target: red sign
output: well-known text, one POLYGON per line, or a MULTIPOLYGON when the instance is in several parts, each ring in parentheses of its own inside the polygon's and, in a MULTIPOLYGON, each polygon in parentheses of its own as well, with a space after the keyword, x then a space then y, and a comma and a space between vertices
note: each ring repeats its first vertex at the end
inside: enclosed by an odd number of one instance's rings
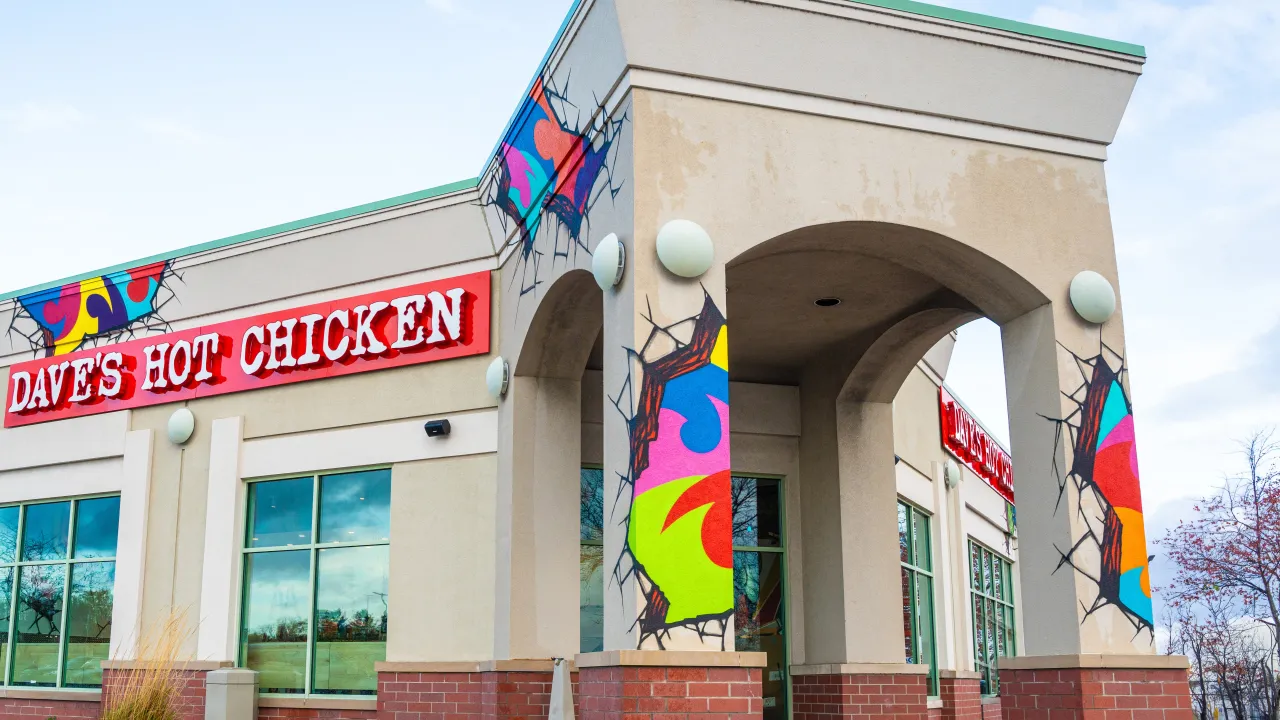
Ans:
POLYGON ((490 342, 490 276, 483 272, 196 328, 18 364, 10 368, 3 426, 10 427, 199 398, 465 356, 487 354, 490 342))
POLYGON ((990 485, 1010 503, 1014 502, 1013 474, 1011 457, 945 389, 939 387, 939 397, 943 445, 975 473, 990 485))

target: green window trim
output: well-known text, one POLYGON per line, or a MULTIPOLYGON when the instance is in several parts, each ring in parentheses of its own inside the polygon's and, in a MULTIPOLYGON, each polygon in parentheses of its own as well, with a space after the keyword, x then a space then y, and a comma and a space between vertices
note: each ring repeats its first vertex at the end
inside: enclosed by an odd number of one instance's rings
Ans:
MULTIPOLYGON (((251 609, 255 561, 288 558, 290 553, 307 553, 305 643, 301 680, 303 687, 298 689, 281 689, 264 683, 259 693, 269 696, 297 697, 376 696, 376 675, 374 663, 385 659, 387 606, 387 582, 389 573, 391 468, 383 466, 255 479, 248 482, 245 531, 242 550, 241 577, 241 607, 237 664, 241 667, 254 667, 266 681, 268 675, 252 664, 251 609), (387 548, 386 557, 380 557, 383 585, 382 592, 365 593, 378 596, 383 604, 381 618, 376 621, 366 607, 363 616, 357 610, 351 619, 346 617, 345 608, 338 607, 339 617, 335 620, 317 618, 327 609, 320 607, 325 586, 321 571, 332 551, 346 550, 350 553, 387 548), (381 652, 368 658, 366 676, 370 688, 344 688, 318 687, 320 675, 320 626, 331 622, 337 632, 359 628, 381 633, 381 639, 360 644, 381 645, 381 652), (269 535, 255 532, 257 490, 273 483, 284 483, 310 479, 310 501, 298 505, 298 509, 306 509, 310 526, 293 542, 259 539, 286 534, 278 531, 269 535), (352 480, 372 481, 366 489, 378 492, 385 490, 385 508, 373 508, 375 515, 385 516, 380 525, 348 530, 356 525, 339 525, 336 530, 326 527, 325 483, 352 480), (325 540, 325 534, 337 531, 355 534, 361 531, 373 532, 373 536, 351 540, 325 540)), ((351 512, 352 503, 335 493, 333 507, 342 509, 331 514, 341 519, 344 512, 351 512)), ((326 651, 330 659, 325 665, 329 679, 340 664, 332 661, 332 652, 326 651)), ((330 649, 342 640, 330 640, 322 643, 330 649)), ((366 569, 380 569, 369 563, 355 563, 366 569)), ((279 634, 291 633, 282 621, 279 634)), ((335 565, 334 577, 341 577, 341 566, 335 565)), ((287 640, 258 642, 266 647, 273 642, 291 642, 287 640)), ((302 527, 288 528, 290 536, 302 527)), ((379 498, 374 497, 371 506, 376 506, 379 498)))
POLYGON ((975 667, 981 676, 981 691, 984 696, 999 695, 998 658, 1016 656, 1016 632, 1012 562, 990 548, 971 538, 969 542, 969 582, 971 605, 972 636, 975 667))
MULTIPOLYGON (((48 687, 91 690, 101 686, 101 661, 109 659, 111 609, 114 601, 114 572, 116 559, 119 513, 119 493, 109 493, 43 500, 0 506, 0 515, 16 509, 15 524, 1 523, 5 535, 12 533, 11 537, 0 536, 0 543, 13 542, 8 549, 0 552, 0 579, 0 588, 7 584, 8 616, 2 622, 5 636, 0 645, 3 669, 2 684, 7 687, 48 687), (45 606, 30 629, 38 630, 39 619, 49 622, 51 635, 57 633, 54 642, 32 643, 18 642, 22 633, 19 620, 24 611, 23 603, 33 610, 31 601, 24 598, 23 591, 27 572, 46 570, 60 570, 61 590, 54 605, 45 606), (26 558, 30 549, 28 517, 32 508, 53 508, 64 503, 67 507, 65 538, 58 557, 26 558), (71 643, 68 629, 81 620, 77 606, 88 598, 78 598, 76 574, 81 568, 106 570, 106 581, 101 587, 91 587, 88 593, 97 593, 98 614, 106 623, 93 623, 100 629, 90 643, 71 643), (91 528, 78 528, 82 504, 105 499, 115 499, 114 508, 104 508, 112 514, 100 527, 108 532, 100 540, 110 540, 110 553, 80 556, 80 533, 91 528), (15 679, 19 669, 15 659, 26 647, 56 644, 57 646, 53 682, 46 682, 36 679, 24 682, 15 679), (73 659, 70 653, 73 645, 86 645, 75 658, 82 667, 72 671, 68 666, 73 659), (91 648, 100 646, 108 652, 97 652, 91 648)), ((38 678, 41 668, 37 664, 33 672, 38 678)), ((39 598, 49 600, 49 593, 41 593, 39 598)))
POLYGON ((932 567, 932 531, 929 514, 912 504, 899 499, 897 507, 899 522, 900 562, 902 579, 904 630, 904 647, 909 664, 928 664, 927 693, 931 698, 939 695, 936 631, 935 579, 932 567))

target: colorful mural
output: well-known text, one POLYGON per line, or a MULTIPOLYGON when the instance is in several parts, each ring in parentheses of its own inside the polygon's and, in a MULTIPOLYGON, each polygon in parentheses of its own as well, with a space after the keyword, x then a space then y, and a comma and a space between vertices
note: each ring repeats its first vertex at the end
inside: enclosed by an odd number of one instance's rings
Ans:
POLYGON ((24 337, 35 351, 50 356, 71 353, 99 339, 113 342, 130 337, 140 331, 167 330, 168 326, 158 315, 161 308, 173 295, 167 284, 173 275, 169 260, 107 274, 18 297, 8 332, 24 337))
POLYGON ((1067 429, 1072 455, 1069 471, 1061 482, 1061 491, 1074 493, 1076 510, 1084 531, 1070 550, 1063 552, 1059 567, 1069 566, 1096 583, 1098 594, 1091 606, 1085 607, 1085 619, 1107 605, 1118 608, 1138 632, 1153 629, 1153 610, 1147 551, 1131 405, 1124 386, 1125 366, 1120 355, 1103 345, 1098 355, 1086 359, 1069 352, 1073 365, 1080 373, 1079 384, 1064 393, 1078 408, 1058 426, 1067 429))
POLYGON ((647 343, 632 355, 639 366, 639 393, 633 414, 628 414, 635 374, 613 403, 628 421, 630 437, 630 464, 621 491, 630 490, 625 550, 615 566, 614 577, 620 588, 631 578, 637 582, 645 600, 636 622, 640 637, 638 647, 664 649, 674 628, 691 628, 699 638, 725 649, 734 610, 728 379, 728 344, 725 318, 708 295, 699 315, 668 327, 654 325, 647 343), (649 359, 648 353, 658 346, 674 348, 660 357, 649 359), (680 340, 678 325, 692 334, 680 340))
POLYGON ((552 258, 569 256, 570 252, 587 251, 583 232, 592 206, 605 193, 615 198, 620 188, 614 182, 611 168, 616 152, 616 138, 626 116, 605 120, 600 106, 591 108, 592 118, 584 124, 579 109, 566 99, 567 86, 563 92, 554 88, 549 80, 537 78, 493 157, 493 173, 484 194, 484 204, 498 209, 504 235, 503 242, 516 248, 522 295, 536 290, 540 283, 539 270, 545 253, 536 246, 541 232, 553 235, 552 258), (547 228, 550 217, 557 221, 556 227, 547 228), (596 183, 603 175, 605 183, 596 183))

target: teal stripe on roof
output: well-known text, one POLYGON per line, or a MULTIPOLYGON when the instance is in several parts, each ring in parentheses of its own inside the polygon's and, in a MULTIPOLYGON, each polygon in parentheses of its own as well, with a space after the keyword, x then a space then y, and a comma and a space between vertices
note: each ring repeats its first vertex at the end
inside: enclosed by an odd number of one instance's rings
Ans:
POLYGON ((1141 45, 1118 41, 1001 18, 968 11, 934 5, 914 0, 849 0, 854 3, 889 9, 1035 37, 1063 42, 1145 58, 1145 48, 1141 45))
POLYGON ((116 265, 111 267, 81 274, 3 294, 0 294, 0 302, 10 300, 25 295, 149 264, 173 259, 310 227, 474 188, 478 183, 478 178, 465 180, 331 212, 182 248, 116 265))

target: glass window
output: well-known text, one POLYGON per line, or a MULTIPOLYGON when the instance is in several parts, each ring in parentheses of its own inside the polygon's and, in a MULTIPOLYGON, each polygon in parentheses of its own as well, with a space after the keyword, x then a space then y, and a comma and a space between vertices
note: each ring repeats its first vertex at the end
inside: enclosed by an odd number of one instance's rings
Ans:
POLYGON ((110 496, 0 507, 0 674, 0 684, 48 687, 100 687, 102 662, 108 658, 111 627, 116 547, 119 521, 119 498, 110 496))
POLYGON ((1012 563, 985 546, 971 540, 969 544, 971 593, 975 666, 981 677, 981 690, 984 695, 998 695, 998 658, 1016 654, 1012 573, 1012 563))
POLYGON ((376 686, 375 663, 385 659, 387 624, 391 483, 390 471, 385 469, 256 482, 250 485, 244 572, 244 604, 240 654, 242 665, 258 671, 260 692, 290 694, 375 694, 376 686))
POLYGON ((733 476, 731 485, 735 608, 734 629, 736 651, 766 652, 767 666, 763 671, 763 720, 784 720, 788 718, 789 678, 787 657, 784 558, 783 552, 781 482, 777 479, 733 476))
POLYGON ((929 516, 914 506, 899 501, 897 509, 898 517, 902 588, 904 647, 907 663, 928 665, 930 669, 928 677, 928 695, 938 696, 938 673, 936 654, 931 536, 929 516))
POLYGON ((597 652, 603 650, 603 595, 604 591, 603 532, 603 472, 602 468, 584 467, 580 472, 580 652, 597 652))

